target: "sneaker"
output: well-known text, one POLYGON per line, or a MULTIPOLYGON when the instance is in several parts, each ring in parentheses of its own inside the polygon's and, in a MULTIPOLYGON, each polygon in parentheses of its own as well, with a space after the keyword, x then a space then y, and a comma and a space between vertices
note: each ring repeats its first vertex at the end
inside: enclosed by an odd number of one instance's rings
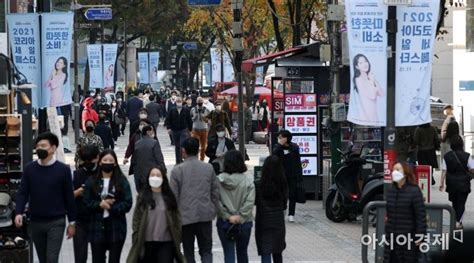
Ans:
POLYGON ((288 217, 288 221, 291 223, 294 223, 295 222, 294 218, 295 217, 291 215, 288 217))

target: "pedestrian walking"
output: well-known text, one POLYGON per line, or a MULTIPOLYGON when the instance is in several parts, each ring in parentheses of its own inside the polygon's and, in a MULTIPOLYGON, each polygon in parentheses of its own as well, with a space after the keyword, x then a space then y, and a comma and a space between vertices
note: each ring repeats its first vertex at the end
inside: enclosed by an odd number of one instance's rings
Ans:
POLYGON ((273 150, 273 154, 281 158, 287 182, 289 193, 288 222, 294 222, 298 184, 302 184, 303 179, 302 172, 301 160, 300 155, 300 150, 297 144, 291 142, 292 138, 292 134, 287 130, 280 130, 278 137, 278 143, 274 146, 273 150))
POLYGON ((235 149, 235 145, 232 140, 231 140, 225 136, 226 134, 224 126, 219 123, 216 127, 216 137, 212 137, 209 142, 206 150, 206 154, 209 158, 209 163, 211 163, 214 168, 215 173, 218 174, 222 172, 224 167, 224 155, 229 151, 235 149))
POLYGON ((189 109, 183 106, 183 102, 181 97, 176 97, 176 108, 170 110, 168 113, 166 122, 168 133, 172 135, 175 146, 175 150, 176 164, 182 163, 181 146, 182 142, 190 137, 190 133, 192 129, 193 124, 189 109))
POLYGON ((116 100, 114 100, 111 105, 111 115, 112 113, 111 122, 111 126, 114 142, 116 142, 118 138, 121 134, 121 126, 125 124, 126 120, 126 115, 124 110, 123 109, 116 100))
POLYGON ((145 108, 141 108, 138 115, 139 117, 139 119, 135 121, 130 123, 130 128, 131 134, 130 136, 139 130, 139 127, 141 120, 147 120, 151 122, 148 118, 148 110, 145 108))
POLYGON ((450 145, 450 137, 454 135, 453 132, 455 128, 454 126, 457 126, 457 135, 459 135, 459 125, 457 125, 456 118, 455 118, 452 105, 447 105, 443 107, 443 113, 446 117, 442 125, 441 132, 441 138, 440 159, 440 163, 442 163, 445 154, 451 150, 450 145), (448 130, 448 126, 451 126, 449 133, 448 130))
POLYGON ((219 196, 217 179, 212 166, 199 160, 197 156, 199 149, 199 143, 197 139, 193 138, 188 138, 182 143, 184 162, 175 166, 172 171, 170 176, 171 188, 175 194, 177 199, 180 212, 182 218, 183 246, 184 253, 187 263, 195 263, 194 248, 194 243, 196 237, 197 239, 202 263, 212 263, 212 221, 216 216, 219 196))
MULTIPOLYGON (((170 111, 174 109, 176 109, 176 101, 178 94, 176 90, 174 90, 169 93, 169 97, 166 101, 165 106, 165 126, 167 126, 168 125, 166 121, 167 121, 167 117, 170 111)), ((174 140, 172 134, 169 134, 170 138, 171 145, 175 146, 174 140)))
POLYGON ((426 235, 427 231, 426 212, 423 197, 420 189, 417 184, 413 171, 407 164, 396 163, 393 167, 392 178, 393 183, 387 192, 387 210, 385 232, 387 239, 399 240, 399 238, 404 238, 409 241, 402 244, 398 242, 391 244, 385 246, 384 257, 384 262, 389 263, 407 262, 414 263, 419 262, 419 246, 415 242, 414 237, 420 235, 426 235), (410 240, 409 236, 413 237, 410 240), (393 250, 390 246, 393 245, 393 250))
POLYGON ((200 160, 202 161, 204 160, 208 139, 208 129, 207 118, 210 112, 203 106, 203 98, 198 96, 197 101, 197 105, 191 109, 191 114, 193 123, 193 127, 192 136, 199 140, 200 146, 200 160))
POLYGON ((104 148, 102 140, 99 136, 94 133, 95 125, 94 121, 92 120, 87 120, 85 123, 86 127, 84 135, 81 136, 78 140, 76 144, 76 148, 75 161, 76 168, 80 168, 83 162, 80 158, 79 154, 81 147, 88 145, 92 145, 98 147, 100 153, 101 152, 105 149, 104 148))
POLYGON ((146 109, 148 114, 148 119, 152 124, 154 128, 158 127, 160 119, 160 106, 155 100, 156 96, 152 94, 149 97, 150 102, 146 105, 146 109))
POLYGON ((262 102, 260 109, 259 120, 259 125, 262 131, 267 131, 269 126, 271 115, 270 110, 268 106, 267 101, 266 99, 263 99, 262 102))
POLYGON ((169 185, 168 179, 166 175, 166 171, 159 167, 152 167, 148 174, 147 183, 139 194, 137 200, 137 204, 134 211, 132 231, 132 245, 127 259, 127 263, 135 263, 139 262, 150 263, 158 262, 168 263, 172 263, 176 260, 181 263, 185 261, 180 249, 182 236, 182 226, 176 198, 169 185))
POLYGON ((255 142, 254 137, 254 133, 260 131, 259 122, 260 118, 261 120, 260 111, 260 104, 258 100, 255 100, 250 108, 250 109, 252 116, 252 122, 251 137, 251 141, 255 142))
POLYGON ((58 138, 54 133, 46 132, 39 135, 36 140, 36 153, 39 159, 31 162, 25 166, 22 176, 21 184, 16 197, 16 208, 15 225, 22 228, 24 221, 24 214, 28 202, 28 210, 31 220, 29 224, 29 230, 40 263, 53 263, 58 262, 66 225, 65 216, 68 220, 67 233, 67 239, 73 238, 75 232, 76 210, 74 202, 74 197, 72 179, 70 167, 54 158, 59 142, 58 138))
POLYGON ((102 141, 104 149, 114 149, 115 144, 112 133, 112 129, 110 127, 106 122, 106 116, 102 114, 99 117, 99 121, 96 126, 94 130, 95 135, 96 135, 100 137, 102 141))
POLYGON ((248 144, 249 144, 251 139, 252 139, 252 112, 249 108, 247 104, 247 103, 244 102, 243 106, 244 110, 244 117, 245 123, 244 121, 245 133, 245 143, 248 144))
POLYGON ((133 134, 134 132, 133 128, 131 124, 137 122, 139 119, 139 112, 142 107, 143 109, 143 102, 140 98, 140 93, 142 97, 142 94, 138 90, 134 90, 136 91, 133 91, 134 96, 129 99, 126 105, 126 112, 128 116, 128 118, 130 122, 130 134, 133 134))
MULTIPOLYGON (((229 119, 231 129, 233 126, 233 119, 231 106, 228 100, 225 99, 222 103, 221 106, 221 110, 226 113, 229 119)), ((232 133, 229 134, 232 135, 232 133)))
POLYGON ((451 151, 444 155, 442 166, 441 184, 439 190, 448 192, 449 198, 456 213, 457 228, 462 228, 463 217, 465 209, 465 205, 469 194, 471 191, 471 181, 473 177, 472 172, 474 172, 474 161, 469 154, 464 149, 464 144, 462 138, 459 135, 451 137, 450 142, 451 151))
POLYGON ((234 263, 236 258, 238 263, 245 263, 249 261, 247 250, 252 230, 253 222, 253 210, 255 202, 255 188, 253 178, 246 175, 247 168, 245 164, 243 155, 238 150, 231 150, 226 153, 224 159, 224 168, 223 172, 217 176, 219 183, 219 201, 218 218, 216 224, 219 237, 221 241, 224 252, 225 263, 234 263))
POLYGON ((156 138, 156 134, 155 130, 152 125, 149 125, 142 128, 142 138, 136 142, 134 152, 132 156, 131 165, 134 172, 135 185, 138 193, 140 193, 144 186, 146 186, 148 173, 151 167, 159 167, 165 171, 166 171, 166 167, 160 144, 156 138))
POLYGON ((81 126, 84 132, 86 132, 86 123, 89 119, 90 120, 94 121, 94 126, 98 121, 99 120, 97 111, 94 108, 94 99, 91 97, 87 97, 89 98, 85 98, 82 104, 84 107, 81 116, 82 124, 81 126))
POLYGON ((273 154, 265 159, 262 169, 262 174, 261 179, 256 181, 256 207, 255 230, 255 237, 258 253, 262 259, 262 263, 271 263, 273 258, 273 263, 283 263, 282 253, 286 247, 285 236, 285 217, 284 213, 286 209, 288 200, 288 187, 285 175, 283 171, 283 166, 280 158, 273 154))
POLYGON ((216 102, 215 110, 210 112, 209 117, 209 122, 210 122, 208 138, 210 139, 217 136, 216 133, 216 128, 219 124, 225 127, 226 133, 227 131, 229 135, 232 135, 232 131, 229 117, 226 112, 222 110, 222 107, 220 102, 216 102))
POLYGON ((73 175, 73 185, 74 189, 75 205, 77 213, 76 222, 76 232, 73 238, 73 243, 75 263, 86 263, 88 256, 88 249, 89 243, 88 234, 90 218, 89 214, 85 207, 83 199, 85 184, 88 179, 97 175, 98 169, 99 150, 96 146, 89 145, 82 147, 79 153, 80 158, 84 161, 82 168, 76 169, 73 175))
POLYGON ((117 108, 122 110, 118 112, 120 112, 123 114, 122 116, 124 120, 123 124, 120 125, 120 131, 123 136, 126 127, 127 119, 127 104, 124 100, 123 102, 123 95, 117 95, 117 108))
MULTIPOLYGON (((151 124, 148 120, 144 119, 145 120, 140 120, 140 122, 139 126, 137 130, 134 134, 129 137, 129 143, 128 143, 123 162, 124 165, 128 163, 129 159, 133 154, 135 150, 135 144, 143 137, 142 132, 143 128, 146 126, 150 126, 151 124)), ((133 166, 130 166, 129 173, 129 175, 135 174, 133 172, 133 166)))
POLYGON ((423 165, 430 165, 432 169, 431 172, 431 184, 434 185, 436 184, 434 177, 433 169, 438 169, 438 162, 436 154, 436 151, 440 149, 440 141, 436 129, 430 125, 430 123, 420 125, 415 131, 414 142, 417 148, 417 156, 418 164, 423 165))
POLYGON ((130 210, 132 206, 132 196, 130 186, 127 179, 123 174, 118 164, 117 157, 113 150, 107 149, 100 154, 98 164, 99 162, 98 174, 87 181, 85 185, 84 196, 84 203, 86 208, 90 215, 89 240, 91 243, 93 263, 106 263, 106 253, 108 250, 108 263, 119 263, 123 246, 126 238, 127 226, 126 215, 130 210))

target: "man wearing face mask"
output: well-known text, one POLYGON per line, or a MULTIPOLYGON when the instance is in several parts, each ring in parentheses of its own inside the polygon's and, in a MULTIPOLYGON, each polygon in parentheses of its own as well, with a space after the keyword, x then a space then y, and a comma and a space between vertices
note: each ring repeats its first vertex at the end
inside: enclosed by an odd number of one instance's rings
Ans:
POLYGON ((256 101, 253 101, 253 105, 250 107, 252 124, 251 135, 251 141, 254 141, 253 135, 255 131, 256 132, 260 131, 259 126, 259 121, 261 118, 261 114, 260 116, 261 109, 260 104, 258 100, 254 100, 256 101))
POLYGON ((192 136, 200 141, 200 160, 203 161, 205 156, 206 147, 207 145, 208 131, 207 116, 209 115, 209 111, 203 106, 203 98, 198 96, 196 106, 192 108, 191 112, 193 123, 193 127, 192 136))
POLYGON ((83 136, 80 137, 77 142, 75 160, 76 168, 80 168, 83 162, 79 156, 79 152, 81 148, 88 145, 92 145, 98 147, 100 153, 104 150, 104 145, 102 140, 99 136, 94 133, 95 127, 94 121, 88 119, 85 123, 86 127, 86 131, 83 136))
POLYGON ((141 108, 139 112, 139 119, 136 121, 132 123, 131 121, 130 126, 130 131, 134 132, 130 135, 130 136, 134 134, 138 130, 141 120, 145 120, 146 118, 148 121, 148 112, 146 108, 141 108))
POLYGON ((72 238, 75 233, 76 209, 74 201, 74 197, 71 171, 69 166, 55 159, 55 152, 59 144, 59 141, 56 135, 50 132, 46 132, 39 135, 36 140, 36 150, 39 160, 31 162, 25 166, 22 176, 20 187, 17 193, 16 202, 16 211, 15 224, 18 228, 23 226, 23 217, 25 212, 26 204, 29 203, 28 209, 31 219, 29 225, 29 229, 38 257, 40 263, 54 262, 58 262, 61 247, 66 226, 66 214, 68 220, 67 235, 68 239, 72 238))
POLYGON ((190 132, 192 131, 193 122, 188 108, 183 106, 183 101, 181 97, 176 97, 176 108, 169 111, 167 115, 166 122, 168 133, 172 135, 175 146, 175 150, 176 164, 182 163, 181 147, 181 143, 190 136, 190 132))
MULTIPOLYGON (((176 109, 176 105, 177 91, 174 90, 170 92, 170 97, 166 100, 165 107, 165 124, 163 125, 167 126, 168 125, 166 121, 168 119, 166 118, 171 110, 176 109)), ((169 134, 171 145, 173 146, 175 145, 174 140, 172 134, 169 134)))
POLYGON ((234 150, 235 146, 232 140, 226 138, 225 134, 226 134, 224 126, 218 124, 216 128, 216 133, 217 137, 214 137, 210 140, 206 150, 206 154, 209 158, 209 162, 213 165, 215 173, 220 174, 223 170, 223 166, 224 156, 227 151, 234 150))
POLYGON ((84 161, 82 168, 76 169, 73 175, 73 180, 75 203, 77 213, 76 228, 76 233, 73 239, 74 255, 76 263, 86 263, 88 254, 88 230, 90 218, 90 214, 86 210, 83 200, 84 188, 86 181, 91 177, 97 174, 99 151, 97 147, 92 145, 88 145, 81 148, 79 154, 80 158, 84 161))
POLYGON ((215 110, 211 112, 209 116, 210 126, 208 138, 216 137, 216 128, 219 124, 226 128, 227 131, 230 136, 232 133, 229 117, 226 112, 222 110, 222 106, 220 102, 217 102, 216 105, 215 110))
POLYGON ((259 125, 263 131, 267 131, 268 129, 268 125, 270 121, 270 111, 265 98, 262 102, 260 110, 259 119, 259 125))
MULTIPOLYGON (((142 107, 143 109, 143 102, 139 97, 139 93, 138 89, 133 92, 134 96, 129 99, 126 106, 126 112, 130 121, 130 124, 134 123, 139 120, 139 112, 142 107)), ((130 125, 130 136, 134 131, 132 125, 130 125)))
POLYGON ((450 147, 449 137, 453 136, 455 134, 450 134, 452 133, 457 133, 456 135, 459 135, 459 129, 458 127, 457 131, 453 131, 452 127, 459 126, 457 123, 456 119, 453 112, 453 106, 451 105, 446 105, 443 109, 443 113, 446 117, 442 125, 441 132, 440 158, 440 163, 442 163, 445 154, 451 150, 450 147), (448 129, 449 126, 452 129, 448 129), (447 131, 450 130, 449 132, 447 131))

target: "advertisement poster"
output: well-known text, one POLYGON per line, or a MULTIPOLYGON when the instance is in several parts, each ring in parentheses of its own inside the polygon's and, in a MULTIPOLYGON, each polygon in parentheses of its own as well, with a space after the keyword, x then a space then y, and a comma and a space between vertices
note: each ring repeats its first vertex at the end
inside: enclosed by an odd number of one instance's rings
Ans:
POLYGON ((386 125, 387 61, 387 45, 386 22, 388 14, 388 9, 382 0, 355 0, 351 1, 346 1, 345 8, 347 23, 349 47, 351 83, 349 109, 347 119, 351 122, 361 125, 381 127, 386 125))
POLYGON ((149 65, 150 75, 149 80, 150 78, 150 83, 157 83, 158 81, 158 75, 159 63, 159 59, 160 53, 158 52, 150 52, 149 55, 149 65))
POLYGON ((217 48, 211 48, 211 52, 212 76, 212 86, 216 82, 230 82, 234 81, 234 70, 230 56, 226 51, 222 55, 222 51, 217 48), (223 76, 222 73, 222 68, 223 70, 223 76))
POLYGON ((32 105, 35 109, 40 105, 42 85, 41 76, 40 42, 39 15, 37 14, 7 14, 8 29, 8 33, 10 41, 12 53, 11 57, 20 72, 24 74, 29 82, 36 85, 38 87, 32 90, 32 105))
POLYGON ((90 74, 89 81, 89 87, 94 89, 97 88, 103 88, 102 65, 102 46, 99 44, 89 44, 91 45, 87 45, 87 49, 89 69, 90 74))
POLYGON ((317 99, 316 94, 285 94, 285 112, 289 113, 296 112, 308 112, 315 113, 317 109, 317 99))
POLYGON ((425 203, 429 203, 431 200, 430 201, 431 195, 430 197, 431 181, 431 166, 427 165, 418 165, 416 166, 415 167, 415 175, 417 180, 418 186, 419 186, 422 193, 423 197, 425 203))
POLYGON ((70 80, 72 75, 69 67, 71 59, 73 20, 73 13, 44 13, 42 16, 42 69, 43 69, 42 76, 42 98, 41 107, 56 107, 71 104, 72 100, 70 80))
POLYGON ((316 155, 317 153, 317 137, 315 136, 293 136, 292 141, 294 143, 298 145, 300 149, 300 154, 312 154, 316 155))
POLYGON ((317 166, 318 168, 317 161, 317 157, 303 156, 301 156, 301 159, 303 171, 303 176, 318 175, 318 173, 317 166))
POLYGON ((398 7, 397 16, 398 21, 396 67, 396 126, 413 126, 431 122, 430 102, 433 52, 435 41, 436 30, 439 12, 439 5, 438 1, 426 0, 413 0, 412 5, 403 5, 398 7))
POLYGON ((148 52, 138 52, 139 73, 140 75, 140 83, 150 83, 149 78, 149 63, 148 52))
POLYGON ((117 55, 118 44, 104 44, 103 47, 103 81, 104 85, 103 87, 106 92, 114 92, 115 88, 114 81, 115 66, 117 55))
POLYGON ((285 115, 285 129, 289 130, 292 133, 299 133, 303 134, 312 133, 317 133, 317 116, 315 115, 285 115))
POLYGON ((211 67, 211 63, 207 62, 203 62, 202 65, 203 76, 203 87, 207 87, 211 86, 211 67))
POLYGON ((221 52, 216 48, 211 48, 210 52, 211 60, 211 86, 214 86, 215 82, 221 82, 221 52))

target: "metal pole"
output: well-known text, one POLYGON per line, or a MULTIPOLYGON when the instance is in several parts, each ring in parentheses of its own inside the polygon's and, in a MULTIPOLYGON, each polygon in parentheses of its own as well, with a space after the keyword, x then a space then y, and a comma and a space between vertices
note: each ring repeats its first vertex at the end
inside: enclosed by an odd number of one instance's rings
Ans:
POLYGON ((73 38, 74 44, 74 83, 75 87, 74 94, 74 131, 75 141, 77 141, 80 137, 80 98, 78 80, 78 33, 77 14, 77 10, 74 10, 74 35, 73 33, 74 39, 73 38))
POLYGON ((242 75, 242 71, 241 67, 243 56, 242 33, 241 11, 243 6, 243 0, 232 0, 231 4, 233 11, 233 18, 234 22, 233 29, 234 30, 233 35, 234 35, 233 46, 235 54, 236 77, 238 84, 238 134, 239 150, 245 157, 245 148, 244 129, 245 131, 244 122, 243 97, 242 75))
POLYGON ((125 83, 124 94, 124 98, 122 98, 125 102, 125 95, 127 94, 128 80, 128 69, 127 71, 128 63, 128 59, 127 52, 128 54, 127 47, 127 43, 126 24, 126 18, 124 18, 124 54, 124 58, 125 62, 124 67, 125 78, 124 79, 125 83))
POLYGON ((389 54, 387 61, 387 120, 384 136, 384 191, 384 195, 391 184, 391 171, 397 157, 395 146, 396 141, 395 118, 395 91, 396 69, 396 44, 397 22, 397 6, 389 6, 388 8, 387 33, 388 46, 387 50, 389 54))

